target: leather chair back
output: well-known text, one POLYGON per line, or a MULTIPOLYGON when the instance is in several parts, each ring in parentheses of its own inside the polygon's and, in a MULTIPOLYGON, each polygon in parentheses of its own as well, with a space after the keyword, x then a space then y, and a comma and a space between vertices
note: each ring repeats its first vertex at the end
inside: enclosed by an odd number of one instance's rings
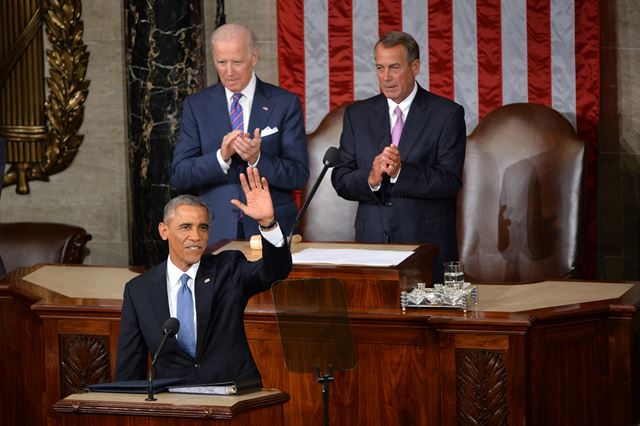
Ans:
POLYGON ((559 113, 549 108, 534 104, 512 104, 497 109, 486 116, 467 139, 463 186, 458 198, 458 240, 461 260, 465 263, 465 277, 472 282, 525 282, 564 277, 576 277, 580 276, 582 182, 585 145, 577 136, 571 124, 559 113))
POLYGON ((3 260, 7 273, 19 267, 28 267, 40 263, 56 263, 81 264, 87 254, 86 243, 93 237, 81 227, 55 223, 15 222, 0 224, 0 256, 3 260))
MULTIPOLYGON (((338 196, 330 181, 330 169, 324 178, 308 208, 301 225, 302 238, 306 241, 343 241, 350 242, 355 241, 355 230, 354 226, 357 207, 357 202, 348 201, 338 196)), ((323 167, 323 157, 330 146, 339 147, 344 111, 347 105, 342 105, 329 113, 322 121, 317 129, 307 137, 309 160, 310 178, 303 195, 303 200, 307 199, 316 179, 323 167)))

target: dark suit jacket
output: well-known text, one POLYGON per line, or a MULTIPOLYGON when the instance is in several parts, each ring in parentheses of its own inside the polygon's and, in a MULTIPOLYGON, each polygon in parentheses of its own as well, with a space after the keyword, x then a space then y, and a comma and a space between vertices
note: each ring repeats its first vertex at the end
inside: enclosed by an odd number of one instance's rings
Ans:
MULTIPOLYGON (((183 105, 178 142, 174 151, 170 177, 170 184, 179 191, 195 191, 209 207, 212 217, 209 244, 225 238, 235 239, 237 231, 238 209, 229 202, 234 198, 244 201, 244 194, 239 183, 239 174, 247 165, 237 156, 233 157, 231 168, 226 175, 222 170, 216 157, 216 152, 220 148, 224 135, 231 131, 227 102, 224 87, 219 83, 188 97, 183 105)), ((298 97, 280 88, 263 82, 258 79, 248 128, 251 135, 256 128, 263 130, 267 127, 277 128, 279 132, 262 137, 261 154, 257 167, 269 183, 276 216, 285 236, 289 233, 297 212, 290 190, 303 188, 309 177, 308 159, 302 110, 298 97)), ((259 233, 257 223, 249 218, 244 218, 244 231, 246 238, 259 233)))
MULTIPOLYGON (((157 362, 156 378, 184 378, 191 383, 206 383, 260 377, 246 339, 243 321, 244 311, 250 297, 259 292, 269 289, 273 282, 286 278, 291 269, 291 256, 288 247, 276 248, 263 238, 263 260, 249 263, 240 251, 226 251, 217 255, 207 254, 202 258, 195 281, 195 292, 197 319, 196 355, 195 360, 181 348, 174 337, 167 341, 157 362)), ((132 280, 125 287, 117 354, 116 381, 146 379, 148 353, 154 354, 163 338, 162 327, 169 315, 166 270, 166 261, 132 280)))
POLYGON ((408 113, 398 148, 401 154, 401 171, 396 183, 392 184, 386 175, 379 192, 372 192, 367 181, 374 157, 391 144, 390 125, 387 98, 382 94, 353 104, 345 110, 340 146, 341 157, 340 162, 332 171, 332 184, 342 198, 359 202, 355 223, 356 240, 360 242, 433 243, 439 245, 439 253, 433 264, 434 280, 442 281, 442 262, 457 259, 456 227, 456 196, 461 187, 466 138, 466 130, 463 107, 449 100, 430 93, 418 86, 418 90, 408 113))

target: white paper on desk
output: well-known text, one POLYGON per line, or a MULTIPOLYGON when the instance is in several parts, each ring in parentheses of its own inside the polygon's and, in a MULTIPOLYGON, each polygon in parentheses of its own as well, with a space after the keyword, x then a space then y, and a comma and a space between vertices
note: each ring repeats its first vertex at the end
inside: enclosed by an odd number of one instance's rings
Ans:
POLYGON ((387 267, 397 265, 403 261, 413 253, 412 251, 403 251, 356 249, 330 249, 308 248, 292 255, 293 264, 319 264, 342 265, 371 266, 387 267))

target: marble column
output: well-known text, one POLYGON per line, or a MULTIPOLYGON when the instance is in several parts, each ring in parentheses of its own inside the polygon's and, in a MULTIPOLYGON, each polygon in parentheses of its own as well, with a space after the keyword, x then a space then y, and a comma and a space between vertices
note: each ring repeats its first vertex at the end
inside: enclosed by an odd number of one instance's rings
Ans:
POLYGON ((176 141, 182 103, 185 97, 203 87, 205 83, 205 65, 206 39, 200 0, 124 0, 126 23, 126 49, 127 61, 129 163, 130 173, 131 264, 149 267, 162 261, 167 256, 168 248, 158 235, 157 224, 161 220, 164 204, 175 194, 169 186, 169 174, 173 151, 176 141))

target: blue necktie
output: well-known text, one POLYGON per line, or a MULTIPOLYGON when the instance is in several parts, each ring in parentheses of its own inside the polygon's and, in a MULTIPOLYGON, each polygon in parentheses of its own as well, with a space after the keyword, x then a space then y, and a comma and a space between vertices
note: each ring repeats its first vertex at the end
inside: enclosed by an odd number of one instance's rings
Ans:
POLYGON ((195 358, 195 342, 196 344, 194 325, 194 309, 192 293, 187 284, 189 277, 187 274, 183 274, 180 279, 181 281, 181 286, 178 292, 177 305, 177 317, 180 323, 180 329, 178 335, 178 340, 181 347, 193 357, 195 358))
POLYGON ((234 93, 230 109, 230 121, 232 130, 239 130, 244 131, 243 116, 243 111, 242 107, 239 102, 241 97, 243 96, 242 93, 234 93))

